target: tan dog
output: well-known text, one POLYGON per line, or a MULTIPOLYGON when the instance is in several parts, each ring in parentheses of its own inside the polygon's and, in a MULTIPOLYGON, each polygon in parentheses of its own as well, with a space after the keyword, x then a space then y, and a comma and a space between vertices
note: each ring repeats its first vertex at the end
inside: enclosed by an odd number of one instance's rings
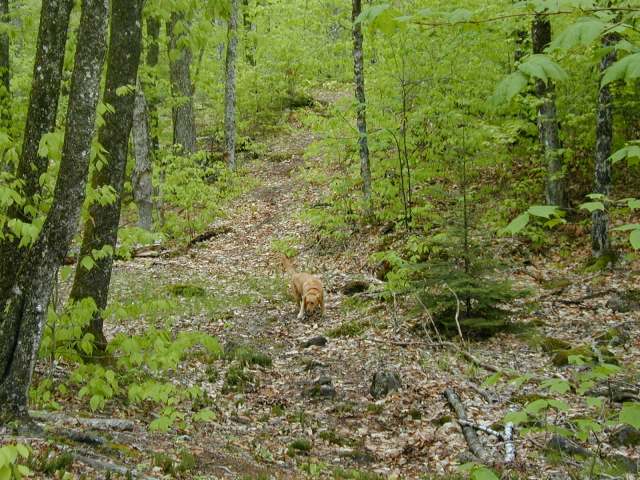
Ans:
POLYGON ((300 309, 297 318, 301 319, 307 316, 317 314, 324 315, 324 301, 323 286, 321 280, 316 276, 308 273, 296 272, 289 258, 282 254, 282 262, 285 269, 291 276, 291 286, 292 292, 296 300, 300 305, 300 309))

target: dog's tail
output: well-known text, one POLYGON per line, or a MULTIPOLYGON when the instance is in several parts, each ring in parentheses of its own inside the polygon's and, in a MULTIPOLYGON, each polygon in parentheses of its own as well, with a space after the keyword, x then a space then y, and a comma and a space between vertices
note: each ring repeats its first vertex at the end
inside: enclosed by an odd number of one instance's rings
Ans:
POLYGON ((291 261, 286 255, 282 254, 281 253, 281 258, 282 264, 286 272, 292 275, 296 272, 291 261))

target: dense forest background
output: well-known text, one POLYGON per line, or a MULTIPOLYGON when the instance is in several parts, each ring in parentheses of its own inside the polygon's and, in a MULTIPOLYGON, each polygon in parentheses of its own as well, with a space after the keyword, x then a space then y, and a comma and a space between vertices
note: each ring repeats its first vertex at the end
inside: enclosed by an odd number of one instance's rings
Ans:
POLYGON ((360 1, 314 0, 0 0, 0 478, 473 478, 635 478, 640 468, 640 286, 640 6, 633 0, 360 1), (324 315, 298 318, 282 256, 290 258, 295 270, 315 273, 325 289, 324 315))

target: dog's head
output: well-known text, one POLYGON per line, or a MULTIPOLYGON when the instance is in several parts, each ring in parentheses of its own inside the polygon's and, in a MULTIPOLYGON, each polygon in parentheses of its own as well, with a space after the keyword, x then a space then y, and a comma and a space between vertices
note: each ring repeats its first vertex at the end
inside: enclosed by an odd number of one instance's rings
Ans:
POLYGON ((310 316, 320 314, 322 310, 322 298, 320 294, 315 292, 309 292, 304 298, 304 310, 306 314, 310 316))

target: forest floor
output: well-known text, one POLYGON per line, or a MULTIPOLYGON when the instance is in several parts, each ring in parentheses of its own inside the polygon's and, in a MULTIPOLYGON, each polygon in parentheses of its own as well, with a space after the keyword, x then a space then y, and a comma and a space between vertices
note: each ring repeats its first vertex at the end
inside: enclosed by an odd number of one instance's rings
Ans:
MULTIPOLYGON (((207 405, 216 413, 215 419, 184 429, 175 426, 168 433, 150 432, 147 426, 157 413, 115 402, 99 415, 134 420, 133 431, 110 433, 110 446, 98 449, 99 456, 157 478, 425 478, 456 474, 461 455, 469 449, 443 392, 447 388, 456 390, 472 423, 497 426, 509 410, 545 393, 536 383, 514 384, 505 379, 493 385, 481 385, 490 374, 478 363, 538 377, 569 377, 575 367, 555 367, 544 339, 562 340, 572 347, 598 345, 600 336, 617 327, 626 340, 608 348, 624 366, 640 365, 640 328, 638 312, 619 313, 606 306, 612 295, 639 283, 638 262, 596 274, 581 273, 586 251, 568 260, 550 256, 532 257, 510 271, 510 279, 534 292, 525 300, 513 305, 514 317, 524 328, 463 347, 480 361, 475 363, 451 345, 434 345, 424 336, 411 332, 408 310, 399 302, 383 303, 366 295, 345 295, 342 288, 352 279, 372 279, 369 257, 380 234, 378 227, 365 231, 337 247, 321 242, 300 215, 306 206, 321 203, 325 187, 305 180, 305 166, 320 159, 304 156, 314 137, 292 114, 287 132, 270 141, 267 156, 247 164, 247 175, 257 180, 258 186, 234 200, 219 223, 221 233, 172 258, 140 258, 117 263, 112 286, 112 302, 131 303, 173 298, 178 306, 151 309, 134 320, 107 322, 107 337, 120 333, 132 336, 167 325, 173 332, 198 331, 216 336, 229 353, 237 345, 268 355, 272 363, 250 364, 238 371, 237 362, 224 358, 208 363, 197 357, 181 363, 171 380, 181 387, 201 386, 208 395, 207 405), (297 306, 288 293, 288 283, 274 248, 280 241, 297 248, 296 267, 321 275, 327 294, 325 317, 303 322, 296 318, 297 306), (381 369, 397 371, 403 387, 378 400, 370 395, 373 374, 381 369), (174 285, 194 285, 204 289, 197 295, 172 296, 169 292, 174 285), (315 336, 325 336, 327 344, 304 347, 304 342, 315 336)), ((567 478, 576 461, 539 454, 549 435, 544 433, 515 438, 516 460, 509 470, 530 478, 567 478)), ((498 464, 504 456, 504 443, 480 431, 480 438, 498 464)), ((638 458, 638 449, 601 444, 601 453, 638 458)), ((92 416, 85 403, 71 399, 63 407, 66 415, 92 416)), ((75 460, 72 472, 102 479, 104 473, 75 460)), ((496 243, 496 256, 518 250, 511 239, 496 243)), ((571 416, 584 407, 571 393, 555 395, 572 405, 571 416)))

